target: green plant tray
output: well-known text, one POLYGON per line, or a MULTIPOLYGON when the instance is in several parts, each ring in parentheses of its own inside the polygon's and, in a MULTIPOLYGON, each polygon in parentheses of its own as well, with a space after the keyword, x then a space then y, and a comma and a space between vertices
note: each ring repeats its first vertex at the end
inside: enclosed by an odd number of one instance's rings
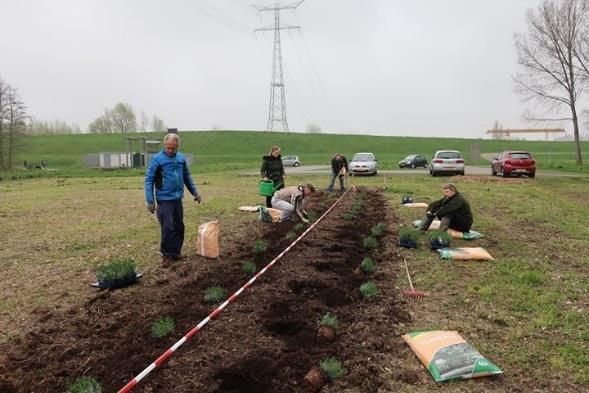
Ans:
POLYGON ((137 272, 134 276, 130 276, 118 279, 98 281, 90 284, 93 287, 104 289, 114 289, 129 286, 137 282, 143 275, 143 274, 137 272))

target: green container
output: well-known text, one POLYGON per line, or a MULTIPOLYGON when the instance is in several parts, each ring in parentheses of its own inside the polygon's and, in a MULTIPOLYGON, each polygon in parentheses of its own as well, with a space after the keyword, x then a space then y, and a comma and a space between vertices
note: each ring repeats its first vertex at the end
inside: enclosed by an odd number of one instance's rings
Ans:
POLYGON ((260 180, 259 185, 259 191, 260 195, 265 196, 273 196, 274 192, 275 192, 274 183, 272 180, 260 180))

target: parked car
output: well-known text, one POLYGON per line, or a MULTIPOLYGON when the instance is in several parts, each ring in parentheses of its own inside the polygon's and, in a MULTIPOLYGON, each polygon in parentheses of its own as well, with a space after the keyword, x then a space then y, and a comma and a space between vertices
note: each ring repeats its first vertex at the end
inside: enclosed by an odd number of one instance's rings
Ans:
POLYGON ((360 174, 373 175, 377 175, 377 161, 373 153, 361 152, 363 153, 356 153, 353 157, 349 164, 349 169, 350 175, 360 174))
POLYGON ((408 168, 406 167, 415 168, 420 167, 427 168, 428 164, 428 162, 426 158, 422 155, 417 154, 413 154, 406 157, 398 163, 399 168, 408 168))
POLYGON ((535 161, 530 153, 526 151, 505 151, 493 158, 491 165, 491 171, 493 176, 500 174, 504 177, 507 177, 511 175, 515 175, 520 176, 525 174, 531 178, 535 177, 536 167, 535 161))
POLYGON ((455 174, 464 175, 465 171, 465 164, 460 152, 455 150, 439 150, 435 152, 429 168, 431 176, 436 176, 440 174, 455 174))
POLYGON ((300 161, 298 156, 294 155, 290 155, 282 158, 283 166, 290 166, 297 167, 300 165, 300 161))

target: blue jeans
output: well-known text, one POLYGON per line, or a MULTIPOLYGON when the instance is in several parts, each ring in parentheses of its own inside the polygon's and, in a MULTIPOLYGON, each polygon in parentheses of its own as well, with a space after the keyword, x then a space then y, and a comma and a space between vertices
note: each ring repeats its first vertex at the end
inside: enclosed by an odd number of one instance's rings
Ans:
POLYGON ((343 192, 345 191, 344 180, 344 176, 340 176, 339 175, 339 173, 336 173, 332 172, 330 178, 329 184, 327 190, 327 191, 332 193, 334 185, 336 176, 337 177, 339 176, 339 180, 340 184, 340 191, 343 192))
POLYGON ((183 206, 181 200, 174 200, 170 201, 157 201, 157 215, 161 228, 161 238, 160 251, 163 256, 173 259, 179 259, 181 256, 181 251, 183 244, 185 231, 185 227, 183 221, 183 206))

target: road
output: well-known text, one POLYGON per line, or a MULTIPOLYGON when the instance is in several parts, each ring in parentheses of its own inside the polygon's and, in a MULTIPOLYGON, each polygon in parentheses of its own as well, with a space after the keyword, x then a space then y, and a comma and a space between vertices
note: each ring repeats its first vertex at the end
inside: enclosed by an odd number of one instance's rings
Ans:
MULTIPOLYGON (((309 166, 291 167, 284 168, 287 175, 308 174, 329 174, 331 168, 327 165, 307 165, 309 166)), ((379 170, 378 175, 429 175, 429 171, 426 169, 397 169, 395 170, 379 170)), ((536 171, 536 177, 580 177, 588 176, 585 174, 571 173, 554 171, 536 171)), ((466 166, 465 172, 466 176, 473 175, 480 176, 491 175, 490 166, 466 166)), ((259 172, 246 173, 249 175, 259 174, 259 172)))

